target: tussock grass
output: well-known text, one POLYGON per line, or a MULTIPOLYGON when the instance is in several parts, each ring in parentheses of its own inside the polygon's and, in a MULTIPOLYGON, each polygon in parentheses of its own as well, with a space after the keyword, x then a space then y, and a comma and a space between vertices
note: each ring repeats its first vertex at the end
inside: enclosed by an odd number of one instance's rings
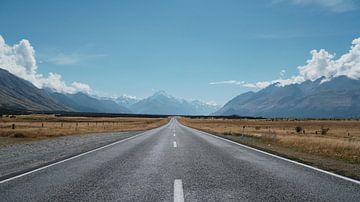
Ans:
POLYGON ((0 137, 29 138, 38 138, 53 137, 69 135, 89 133, 109 132, 140 131, 156 128, 167 123, 170 120, 166 118, 135 118, 131 117, 121 118, 110 118, 76 117, 57 117, 50 115, 22 115, 15 118, 4 117, 0 119, 0 137), (14 123, 16 129, 12 129, 14 123))
POLYGON ((360 163, 360 142, 358 141, 331 138, 317 137, 300 137, 286 136, 282 136, 276 140, 278 144, 286 147, 295 149, 299 151, 306 152, 312 154, 323 155, 332 158, 338 158, 346 160, 350 162, 360 163))
MULTIPOLYGON (((295 151, 313 155, 321 156, 329 158, 338 159, 351 163, 360 164, 360 121, 354 120, 275 120, 253 120, 239 119, 235 120, 221 119, 198 119, 182 118, 178 120, 185 125, 209 132, 231 136, 238 136, 245 135, 258 141, 295 151)), ((261 143, 255 146, 261 146, 261 143)))

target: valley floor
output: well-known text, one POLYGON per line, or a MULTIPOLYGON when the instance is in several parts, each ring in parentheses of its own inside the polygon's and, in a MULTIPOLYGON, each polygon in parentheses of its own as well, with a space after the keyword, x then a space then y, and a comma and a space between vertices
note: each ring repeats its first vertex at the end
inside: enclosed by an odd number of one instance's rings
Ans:
POLYGON ((238 119, 234 120, 226 119, 198 119, 182 118, 178 120, 183 124, 193 128, 208 132, 228 139, 282 156, 330 171, 357 179, 360 179, 360 121, 354 120, 254 120, 238 119))
MULTIPOLYGON (((360 197, 360 181, 333 174, 261 152, 225 139, 187 127, 179 123, 175 118, 161 127, 136 134, 127 133, 74 136, 68 136, 33 142, 31 147, 22 144, 23 148, 17 148, 7 152, 1 149, 0 154, 13 155, 13 161, 18 162, 28 159, 47 159, 57 155, 57 160, 36 168, 22 170, 12 176, 0 179, 0 197, 2 201, 155 201, 357 201, 360 197), (115 137, 124 138, 129 137, 88 151, 68 158, 59 158, 58 152, 80 150, 88 146, 106 139, 113 141, 115 137), (41 153, 45 146, 47 153, 40 157, 36 153, 41 153), (20 152, 27 149, 29 152, 20 152)), ((12 163, 9 159, 0 159, 0 170, 6 170, 6 164, 12 163)), ((26 164, 14 164, 10 167, 22 167, 26 164)))
POLYGON ((166 118, 118 117, 57 117, 53 115, 21 115, 14 117, 4 117, 0 118, 0 137, 1 141, 0 146, 4 146, 4 145, 27 141, 72 135, 93 133, 116 132, 142 131, 156 128, 167 123, 170 120, 166 118))

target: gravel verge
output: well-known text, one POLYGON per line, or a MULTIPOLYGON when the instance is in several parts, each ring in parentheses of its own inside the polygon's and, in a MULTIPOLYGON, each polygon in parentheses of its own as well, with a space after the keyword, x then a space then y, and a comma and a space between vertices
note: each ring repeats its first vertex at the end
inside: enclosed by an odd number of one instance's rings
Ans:
POLYGON ((19 173, 23 171, 30 170, 39 166, 85 152, 132 136, 142 132, 113 132, 111 133, 99 133, 67 136, 45 139, 37 141, 32 141, 0 147, 0 179, 19 173))

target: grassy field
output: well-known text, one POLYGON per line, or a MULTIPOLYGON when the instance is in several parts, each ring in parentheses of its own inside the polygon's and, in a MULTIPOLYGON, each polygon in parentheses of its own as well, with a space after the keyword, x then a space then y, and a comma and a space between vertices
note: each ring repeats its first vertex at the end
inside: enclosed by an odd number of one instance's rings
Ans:
POLYGON ((360 179, 360 121, 356 120, 275 120, 225 119, 200 119, 180 118, 179 121, 185 125, 194 128, 222 136, 226 138, 284 156, 335 172, 355 178, 360 179))
POLYGON ((30 138, 43 138, 89 133, 108 132, 139 131, 146 130, 158 127, 165 124, 169 121, 167 118, 135 118, 131 117, 121 118, 104 118, 98 117, 94 118, 90 117, 58 117, 51 115, 21 115, 14 118, 6 117, 0 118, 0 137, 3 137, 3 141, 9 141, 9 138, 17 139, 30 138))

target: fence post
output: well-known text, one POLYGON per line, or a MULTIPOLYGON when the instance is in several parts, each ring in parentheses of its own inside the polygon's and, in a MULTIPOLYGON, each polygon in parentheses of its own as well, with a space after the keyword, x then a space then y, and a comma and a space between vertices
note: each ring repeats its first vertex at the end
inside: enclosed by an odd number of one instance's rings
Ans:
POLYGON ((12 124, 12 129, 15 129, 15 124, 12 124))

